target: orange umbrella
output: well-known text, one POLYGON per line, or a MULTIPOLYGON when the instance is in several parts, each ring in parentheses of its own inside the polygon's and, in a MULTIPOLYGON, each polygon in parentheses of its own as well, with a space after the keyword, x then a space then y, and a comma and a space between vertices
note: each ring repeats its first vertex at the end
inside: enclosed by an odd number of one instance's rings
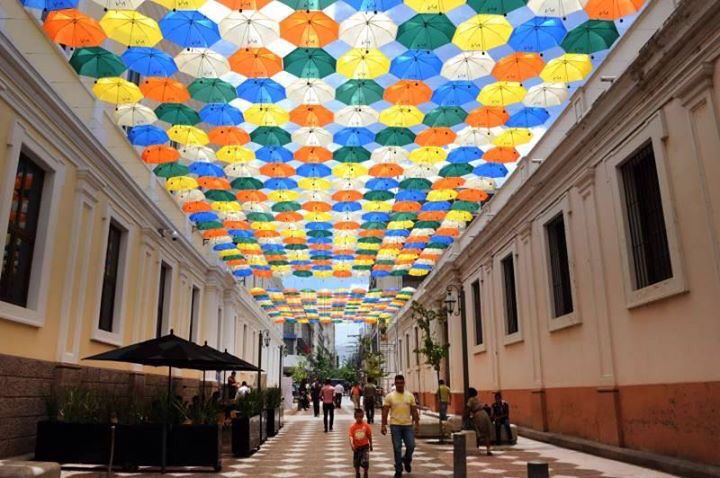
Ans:
POLYGON ((199 185, 204 188, 211 189, 230 189, 230 183, 226 178, 220 177, 204 176, 197 179, 199 185))
POLYGON ((258 10, 262 8, 268 4, 271 0, 215 0, 232 10, 258 10))
POLYGON ((337 221, 339 222, 334 223, 333 228, 339 230, 352 230, 357 229, 361 226, 358 222, 352 221, 337 221))
POLYGON ((320 163, 332 159, 332 152, 325 148, 313 146, 304 146, 295 151, 293 155, 294 159, 306 163, 320 163))
POLYGON ((174 79, 163 77, 145 77, 139 87, 144 96, 158 102, 175 102, 180 103, 189 100, 190 96, 184 84, 174 79))
POLYGON ((247 221, 233 220, 227 220, 223 222, 224 227, 231 229, 238 229, 249 230, 250 226, 248 222, 247 221))
POLYGON ((43 24, 43 28, 51 39, 56 42, 65 45, 75 47, 84 47, 100 45, 106 36, 100 24, 93 18, 73 8, 51 11, 50 10, 43 24))
POLYGON ((417 105, 429 101, 432 95, 432 89, 421 81, 415 80, 400 80, 386 88, 383 96, 386 101, 397 104, 410 105, 417 105))
POLYGON ((449 227, 441 227, 436 230, 436 234, 440 235, 444 235, 453 237, 457 237, 459 233, 459 232, 457 228, 449 227))
POLYGON ((512 162, 516 161, 519 157, 519 153, 515 148, 511 147, 494 147, 483 154, 483 159, 487 161, 506 163, 504 162, 512 162))
POLYGON ((460 177, 447 177, 445 178, 441 178, 435 181, 432 185, 432 190, 447 189, 455 189, 459 187, 464 184, 465 180, 460 177))
POLYGON ((352 276, 352 272, 348 270, 335 270, 337 271, 333 271, 333 276, 339 278, 347 278, 352 276))
POLYGON ((444 219, 447 212, 445 211, 423 211, 418 214, 418 219, 424 221, 440 221, 444 219))
POLYGON ((226 264, 231 267, 238 266, 242 266, 247 265, 247 261, 244 259, 231 259, 233 260, 226 261, 226 264))
POLYGON ((282 59, 276 54, 264 47, 258 48, 241 48, 231 55, 228 59, 232 70, 249 77, 270 77, 283 70, 282 59))
POLYGON ((208 134, 210 141, 216 144, 222 145, 241 144, 245 144, 250 141, 250 137, 246 131, 236 126, 229 126, 226 125, 222 126, 218 126, 211 129, 208 134))
POLYGON ((413 242, 428 242, 429 240, 429 236, 425 235, 414 235, 407 239, 413 239, 413 242))
POLYGON ((359 236, 362 237, 384 237, 385 231, 384 229, 366 229, 361 231, 360 230, 359 236))
POLYGON ((182 210, 187 213, 199 212, 204 211, 208 211, 211 209, 210 204, 206 201, 188 201, 182 205, 182 210))
POLYGON ((421 206, 420 202, 412 201, 398 201, 394 203, 392 210, 396 212, 414 212, 420 210, 421 206))
POLYGON ((304 244, 306 241, 306 239, 302 237, 288 237, 283 239, 283 243, 288 244, 304 244))
POLYGON ((538 76, 544 67, 545 63, 538 53, 530 52, 515 52, 500 59, 495 65, 492 71, 493 76, 502 81, 513 81, 520 82, 532 77, 538 76))
POLYGON ((308 248, 315 250, 330 250, 332 249, 332 245, 330 244, 309 244, 308 248))
POLYGON ((312 105, 300 105, 292 110, 290 113, 290 121, 298 124, 302 126, 322 126, 333 121, 335 115, 331 111, 321 105, 312 105))
POLYGON ((456 139, 457 135, 454 131, 446 127, 432 127, 424 130, 417 134, 414 142, 422 146, 443 146, 451 143, 456 139))
POLYGON ((588 0, 585 4, 584 9, 590 18, 595 19, 615 20, 634 12, 641 8, 645 0, 588 0))
POLYGON ((205 230, 202 232, 203 238, 207 239, 211 238, 216 237, 227 235, 227 230, 223 228, 214 228, 216 229, 211 229, 205 230))
POLYGON ((272 277, 273 272, 272 270, 262 269, 252 269, 252 272, 254 276, 264 278, 268 278, 272 277))
POLYGON ((288 177, 292 176, 295 172, 295 168, 289 164, 285 163, 269 163, 262 165, 259 170, 261 174, 271 177, 288 177))
POLYGON ((165 145, 152 145, 144 148, 141 157, 144 162, 156 164, 175 161, 179 159, 180 155, 176 149, 165 145))
POLYGON ((344 202, 342 201, 356 201, 361 200, 363 196, 361 192, 354 190, 338 190, 333 193, 331 197, 334 201, 344 202))
POLYGON ((257 190, 240 190, 236 192, 236 197, 239 201, 250 202, 259 202, 267 200, 267 195, 261 191, 257 190))
POLYGON ((509 119, 509 115, 505 109, 501 106, 481 106, 470 111, 465 121, 469 125, 475 127, 494 127, 502 125, 509 119))
POLYGON ((287 211, 289 212, 284 212, 276 214, 275 219, 280 222, 294 222, 301 221, 303 218, 302 214, 294 211, 287 211))
POLYGON ((327 212, 331 210, 331 205, 325 202, 321 201, 307 201, 302 204, 302 208, 307 211, 314 212, 327 212))
POLYGON ((488 193, 480 189, 467 188, 459 191, 457 198, 459 200, 477 202, 483 201, 487 199, 488 193))
POLYGON ((272 230, 258 230, 254 232, 254 233, 256 237, 261 238, 278 237, 279 235, 280 234, 276 231, 272 230))
POLYGON ((338 38, 338 24, 323 12, 319 10, 300 10, 293 13, 280 22, 280 33, 282 37, 295 45, 306 47, 321 47, 338 38))
POLYGON ((393 163, 382 163, 372 166, 368 171, 371 176, 378 177, 394 177, 398 176, 402 174, 404 170, 400 165, 393 163))

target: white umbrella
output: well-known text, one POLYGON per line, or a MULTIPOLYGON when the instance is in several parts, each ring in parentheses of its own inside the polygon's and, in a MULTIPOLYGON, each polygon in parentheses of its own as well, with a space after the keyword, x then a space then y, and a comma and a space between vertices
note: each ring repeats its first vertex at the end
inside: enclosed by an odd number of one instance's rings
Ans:
POLYGON ((286 87, 286 93, 288 98, 297 103, 302 104, 322 104, 333 100, 335 95, 335 89, 320 79, 308 78, 298 80, 286 87))
POLYGON ((232 177, 256 177, 260 175, 259 169, 252 165, 248 163, 232 163, 227 166, 224 169, 225 174, 232 177))
MULTIPOLYGON (((357 221, 361 218, 362 214, 358 212, 333 212, 332 214, 336 221, 341 222, 346 222, 357 221)), ((347 235, 353 235, 356 233, 349 231, 347 235)), ((334 234, 340 235, 339 231, 334 234)))
POLYGON ((463 185, 463 188, 472 189, 479 189, 488 192, 494 191, 497 187, 495 179, 491 178, 476 176, 470 176, 463 185))
POLYGON ((340 179, 334 182, 332 186, 333 186, 333 190, 354 190, 363 189, 364 185, 362 180, 345 178, 347 179, 340 179))
POLYGON ((382 163, 394 163, 398 164, 404 161, 408 160, 409 154, 406 149, 398 146, 384 146, 379 148, 374 149, 371 154, 371 160, 379 164, 382 163))
POLYGON ((455 144, 465 146, 483 146, 491 144, 491 143, 495 136, 491 129, 488 128, 467 126, 458 132, 457 136, 454 142, 455 144))
POLYGON ((432 234, 436 231, 432 228, 414 228, 411 232, 408 238, 408 240, 409 240, 414 237, 423 236, 427 235, 432 234))
POLYGON ((315 127, 302 127, 291 133, 291 140, 301 146, 318 146, 327 147, 332 141, 332 134, 323 128, 315 127))
POLYGON ((212 237, 209 239, 209 243, 211 246, 220 245, 218 244, 232 243, 233 241, 231 236, 227 235, 223 235, 221 236, 212 237))
POLYGON ((179 149, 180 154, 182 158, 191 161, 202 161, 211 162, 216 160, 215 154, 214 150, 206 146, 192 145, 186 145, 179 149))
POLYGON ((523 104, 527 106, 547 107, 560 105, 568 98, 568 89, 565 83, 542 83, 529 88, 523 100, 523 104))
POLYGON ((354 14, 340 23, 339 38, 353 47, 360 48, 377 48, 395 40, 398 27, 388 15, 382 12, 366 11, 362 11, 354 14))
POLYGON ((185 48, 175 58, 175 62, 179 70, 194 77, 213 78, 217 78, 230 71, 230 66, 226 57, 208 48, 185 48))
POLYGON ((221 219, 229 221, 241 221, 247 219, 244 213, 240 211, 222 211, 217 213, 221 219))
POLYGON ((178 202, 182 204, 186 202, 203 201, 206 199, 204 194, 201 190, 197 189, 191 189, 193 190, 182 191, 178 191, 174 192, 175 197, 178 202))
POLYGON ((92 0, 96 3, 102 6, 107 10, 136 10, 146 0, 92 0))
POLYGON ((542 16, 565 17, 583 8, 579 0, 529 0, 527 7, 538 15, 542 16))
POLYGON ((242 210, 246 212, 271 212, 270 206, 264 203, 258 202, 253 202, 250 201, 241 203, 242 210))
POLYGON ((331 194, 325 191, 309 190, 301 192, 298 200, 301 202, 319 201, 322 202, 332 202, 331 194))
POLYGON ((441 75, 451 80, 471 80, 490 75, 495 65, 495 61, 486 53, 481 51, 465 51, 451 58, 445 62, 441 70, 441 75))
POLYGON ((405 170, 405 177, 410 178, 430 178, 438 176, 438 170, 435 166, 427 164, 419 164, 409 168, 405 170))
POLYGON ((131 127, 139 125, 145 125, 154 123, 158 118, 152 109, 144 105, 137 103, 133 104, 122 104, 117 106, 113 114, 116 123, 120 126, 124 126, 131 127))
POLYGON ((352 126, 361 127, 370 125, 378 121, 378 113, 373 109, 365 105, 350 105, 335 112, 335 122, 345 126, 352 126))
POLYGON ((237 11, 233 11, 219 23, 219 30, 222 37, 227 40, 241 47, 261 47, 266 46, 279 38, 280 34, 280 30, 278 22, 255 10, 241 10, 237 11))

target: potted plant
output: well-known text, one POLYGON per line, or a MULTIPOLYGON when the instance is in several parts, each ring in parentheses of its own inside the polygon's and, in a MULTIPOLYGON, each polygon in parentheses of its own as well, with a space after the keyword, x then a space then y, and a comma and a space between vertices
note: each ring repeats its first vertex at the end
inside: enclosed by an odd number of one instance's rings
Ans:
POLYGON ((272 387, 265 390, 265 400, 266 422, 265 420, 267 436, 271 437, 275 436, 279 432, 280 424, 280 409, 282 397, 280 388, 276 387, 272 387))
POLYGON ((237 417, 232 419, 232 431, 231 438, 233 455, 237 456, 248 456, 260 447, 261 441, 261 414, 263 407, 262 392, 256 390, 252 390, 242 397, 239 397, 236 403, 237 409, 237 417))

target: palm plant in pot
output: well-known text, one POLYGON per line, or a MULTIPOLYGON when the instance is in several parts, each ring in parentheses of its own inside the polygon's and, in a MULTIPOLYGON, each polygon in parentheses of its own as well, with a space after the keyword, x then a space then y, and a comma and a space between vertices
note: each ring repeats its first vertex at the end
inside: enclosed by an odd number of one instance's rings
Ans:
POLYGON ((232 451, 235 456, 248 456, 256 450, 261 444, 261 415, 264 405, 262 392, 255 389, 242 396, 237 399, 236 404, 237 416, 232 419, 232 451))

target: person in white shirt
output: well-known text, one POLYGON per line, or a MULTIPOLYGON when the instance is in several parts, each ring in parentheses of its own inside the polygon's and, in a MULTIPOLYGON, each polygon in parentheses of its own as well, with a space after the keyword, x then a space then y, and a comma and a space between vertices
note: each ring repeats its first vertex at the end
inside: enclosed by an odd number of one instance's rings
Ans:
POLYGON ((237 392, 235 399, 237 400, 238 399, 244 397, 250 392, 250 388, 247 384, 246 381, 243 381, 237 392))
POLYGON ((344 394, 344 389, 343 384, 339 383, 337 384, 336 384, 334 388, 335 394, 335 404, 336 408, 341 408, 342 395, 344 394))

